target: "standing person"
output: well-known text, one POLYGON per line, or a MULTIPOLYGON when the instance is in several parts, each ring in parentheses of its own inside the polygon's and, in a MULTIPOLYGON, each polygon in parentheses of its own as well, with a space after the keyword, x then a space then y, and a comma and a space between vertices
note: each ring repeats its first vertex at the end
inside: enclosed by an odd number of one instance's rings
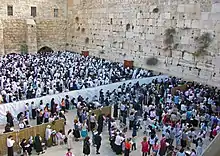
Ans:
POLYGON ((196 151, 197 156, 201 156, 203 152, 203 148, 202 145, 203 147, 203 142, 202 138, 198 138, 197 140, 197 144, 196 151))
POLYGON ((114 119, 117 119, 118 117, 118 104, 115 104, 114 106, 114 110, 113 115, 114 119))
POLYGON ((35 103, 34 102, 33 100, 31 103, 31 109, 32 119, 35 119, 36 117, 36 109, 37 107, 35 103))
POLYGON ((90 137, 87 136, 84 140, 83 147, 83 152, 84 156, 86 156, 90 155, 90 142, 89 141, 90 137))
POLYGON ((72 129, 70 129, 67 134, 67 145, 68 149, 72 149, 73 145, 73 139, 74 137, 72 129))
POLYGON ((71 153, 71 149, 68 149, 68 150, 65 156, 73 156, 72 151, 71 153))
POLYGON ((43 154, 44 153, 42 145, 42 137, 41 139, 40 134, 37 134, 34 139, 34 143, 36 151, 38 155, 41 153, 43 154))
POLYGON ((147 155, 149 151, 149 147, 148 142, 146 137, 144 137, 142 143, 141 141, 142 149, 142 156, 147 156, 147 155))
POLYGON ((7 114, 6 113, 7 123, 11 124, 10 125, 10 127, 14 127, 13 117, 11 113, 8 111, 6 112, 7 114))
POLYGON ((88 136, 88 129, 87 131, 88 127, 86 123, 86 120, 85 120, 82 125, 81 133, 81 137, 84 138, 88 136))
POLYGON ((66 111, 65 101, 63 97, 61 102, 60 106, 61 104, 61 108, 65 113, 66 111))
POLYGON ((97 129, 100 134, 102 133, 103 129, 104 115, 102 114, 101 113, 98 117, 98 129, 97 129))
POLYGON ((70 102, 69 97, 70 96, 66 95, 65 102, 66 109, 69 110, 70 108, 70 102))
POLYGON ((131 112, 129 118, 129 130, 131 130, 133 126, 134 122, 135 115, 134 112, 131 112))
POLYGON ((96 154, 100 154, 99 150, 101 146, 101 144, 102 138, 100 133, 96 133, 98 134, 95 134, 94 140, 96 147, 96 154))
POLYGON ((77 119, 75 120, 74 121, 74 133, 75 141, 79 141, 80 135, 80 126, 81 126, 77 119))
POLYGON ((52 144, 52 140, 51 133, 52 135, 52 130, 50 125, 47 125, 47 127, 45 131, 45 136, 46 144, 49 148, 52 144))
POLYGON ((159 150, 159 145, 156 140, 155 143, 152 148, 155 155, 157 155, 157 154, 159 150))
POLYGON ((164 134, 162 134, 162 138, 160 142, 160 147, 159 154, 160 156, 164 156, 166 152, 167 148, 166 147, 166 139, 164 134))
POLYGON ((9 156, 14 156, 13 146, 15 142, 13 139, 14 138, 10 135, 7 139, 8 155, 9 156))
POLYGON ((129 139, 126 139, 125 143, 125 147, 124 156, 129 156, 131 147, 131 145, 129 141, 129 139))
POLYGON ((92 130, 93 131, 96 125, 96 121, 95 114, 93 112, 92 115, 90 117, 90 130, 92 130))
POLYGON ((133 135, 131 139, 132 143, 132 150, 136 150, 136 137, 134 136, 133 135))

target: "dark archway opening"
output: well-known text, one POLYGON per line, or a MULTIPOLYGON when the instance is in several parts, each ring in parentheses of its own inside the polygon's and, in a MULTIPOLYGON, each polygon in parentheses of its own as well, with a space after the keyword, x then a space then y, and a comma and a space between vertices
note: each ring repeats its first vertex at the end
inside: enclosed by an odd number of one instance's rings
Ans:
POLYGON ((54 51, 49 47, 45 46, 41 48, 40 48, 37 53, 42 55, 49 54, 53 53, 54 51))

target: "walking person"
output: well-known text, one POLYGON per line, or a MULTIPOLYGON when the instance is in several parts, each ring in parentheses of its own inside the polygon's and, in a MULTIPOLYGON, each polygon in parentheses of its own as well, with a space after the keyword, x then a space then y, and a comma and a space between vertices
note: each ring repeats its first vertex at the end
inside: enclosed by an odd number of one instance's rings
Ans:
POLYGON ((9 156, 14 156, 14 153, 13 146, 15 142, 13 139, 14 138, 10 135, 7 139, 8 155, 9 156))
POLYGON ((32 119, 36 119, 36 111, 37 107, 35 103, 32 101, 31 104, 31 109, 32 119))
POLYGON ((90 154, 90 142, 89 141, 90 137, 87 136, 84 140, 83 147, 83 152, 84 156, 89 156, 90 154))
POLYGON ((131 145, 129 141, 129 140, 128 138, 125 142, 125 147, 124 156, 129 156, 130 155, 131 145))
POLYGON ((94 117, 96 117, 94 113, 92 113, 92 115, 90 117, 90 130, 93 131, 96 125, 96 118, 94 117))
POLYGON ((142 143, 141 141, 142 149, 142 156, 147 156, 147 155, 149 151, 149 147, 147 139, 147 137, 144 137, 142 143))
POLYGON ((74 137, 72 129, 70 129, 67 134, 67 145, 68 149, 72 149, 73 147, 73 141, 74 137))
POLYGON ((100 154, 99 150, 101 146, 101 144, 102 138, 100 133, 96 133, 95 136, 94 140, 96 147, 96 154, 100 154))

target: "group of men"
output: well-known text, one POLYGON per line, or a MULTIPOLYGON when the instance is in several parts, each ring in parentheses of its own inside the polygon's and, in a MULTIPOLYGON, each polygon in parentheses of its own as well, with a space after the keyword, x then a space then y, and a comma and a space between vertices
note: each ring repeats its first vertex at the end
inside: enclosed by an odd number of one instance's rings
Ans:
POLYGON ((152 71, 145 70, 141 69, 134 69, 125 68, 122 63, 113 63, 106 60, 93 57, 85 57, 79 54, 74 53, 70 52, 53 52, 55 53, 35 54, 20 55, 18 54, 11 54, 5 55, 0 57, 0 103, 7 103, 17 101, 24 99, 28 99, 35 98, 47 95, 52 95, 58 93, 75 90, 83 88, 94 87, 102 85, 121 81, 134 78, 140 78, 144 77, 153 76, 152 71))
MULTIPOLYGON (((96 129, 99 136, 102 132, 105 118, 108 122, 109 137, 112 149, 118 154, 126 151, 126 156, 129 155, 131 148, 128 143, 134 144, 139 131, 143 131, 143 135, 148 137, 147 142, 150 146, 146 149, 148 154, 159 154, 160 156, 176 152, 178 156, 183 155, 199 156, 203 153, 204 144, 213 139, 219 132, 220 91, 216 87, 211 87, 193 82, 187 82, 175 77, 169 77, 164 80, 154 79, 151 83, 140 85, 138 82, 132 85, 132 83, 122 85, 112 91, 106 91, 100 90, 99 95, 94 95, 91 102, 87 97, 78 96, 75 100, 64 97, 57 105, 52 98, 50 104, 46 104, 42 101, 38 109, 33 102, 26 107, 34 108, 32 114, 32 118, 36 117, 38 124, 55 120, 57 116, 66 119, 64 114, 73 104, 77 109, 78 121, 73 125, 77 127, 74 130, 74 138, 80 138, 78 126, 79 122, 85 129, 93 131, 96 129), (96 107, 97 102, 100 105, 114 105, 113 118, 109 116, 105 117, 101 115, 98 119, 98 127, 94 126, 95 118, 94 114, 89 117, 87 112, 91 109, 96 107), (132 130, 132 136, 126 136, 127 130, 132 130), (158 151, 154 150, 156 143, 160 145, 158 151), (177 86, 185 86, 185 88, 174 90, 177 86), (115 122, 120 119, 120 126, 115 122), (161 137, 157 134, 163 133, 161 137), (90 125, 89 128, 86 124, 90 125)), ((140 69, 133 69, 125 68, 121 63, 112 63, 103 59, 81 56, 81 55, 68 52, 57 52, 57 53, 42 55, 8 55, 1 57, 1 71, 2 75, 1 80, 1 94, 3 98, 3 102, 10 102, 23 99, 24 98, 28 99, 61 92, 97 86, 116 82, 131 79, 153 76, 153 72, 140 69)), ((12 118, 8 111, 9 127, 13 127, 12 118)), ((30 117, 28 109, 21 116, 30 117)), ((99 153, 99 146, 96 152, 99 153)), ((142 151, 145 155, 147 153, 142 151)))

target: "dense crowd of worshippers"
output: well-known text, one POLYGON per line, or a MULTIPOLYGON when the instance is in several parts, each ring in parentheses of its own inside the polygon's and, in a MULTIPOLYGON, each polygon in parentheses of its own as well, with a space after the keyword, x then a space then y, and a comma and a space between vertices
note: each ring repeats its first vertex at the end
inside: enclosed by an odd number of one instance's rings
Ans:
POLYGON ((122 63, 113 63, 106 60, 93 57, 85 57, 79 54, 68 52, 56 52, 52 53, 27 55, 12 54, 6 55, 0 57, 0 103, 7 103, 27 99, 35 98, 47 95, 50 95, 63 92, 81 89, 82 88, 94 87, 102 85, 121 81, 134 78, 141 78, 146 77, 153 76, 152 71, 145 70, 137 68, 138 69, 133 69, 125 68, 122 63))
MULTIPOLYGON (((74 106, 77 110, 77 114, 78 118, 74 120, 74 128, 65 135, 62 131, 56 132, 48 126, 45 132, 45 138, 42 138, 38 135, 30 138, 30 140, 22 140, 20 144, 24 153, 31 155, 33 146, 38 154, 44 153, 44 141, 46 146, 66 143, 69 149, 67 153, 70 155, 73 147, 73 140, 78 141, 83 137, 83 152, 86 156, 90 154, 90 145, 93 144, 96 148, 96 153, 100 154, 99 150, 101 145, 103 127, 107 122, 109 133, 109 137, 110 145, 116 154, 124 153, 125 156, 129 156, 132 151, 136 149, 136 138, 138 133, 143 129, 143 140, 141 143, 143 156, 150 154, 157 155, 171 155, 176 152, 176 156, 182 156, 187 155, 194 156, 198 156, 202 155, 204 142, 208 136, 211 141, 219 132, 220 91, 216 88, 210 87, 195 83, 188 83, 177 78, 174 77, 163 80, 162 82, 156 79, 150 84, 123 84, 111 92, 100 90, 99 95, 93 97, 91 102, 88 98, 81 96, 71 99, 67 96, 62 99, 57 105, 52 98, 50 103, 45 103, 41 100, 39 105, 33 102, 25 104, 25 112, 20 112, 16 117, 19 122, 19 128, 23 129, 30 126, 30 119, 36 119, 37 125, 54 121, 62 118, 66 120, 65 113, 74 106), (97 117, 94 114, 88 115, 89 110, 108 105, 114 105, 113 119, 111 116, 102 114, 97 117), (172 89, 179 85, 186 85, 185 91, 179 90, 171 93, 172 89), (127 136, 126 132, 132 129, 132 136, 127 136), (88 135, 89 130, 93 133, 91 140, 88 135), (162 138, 157 135, 160 130, 162 133, 162 138), (119 118, 120 126, 115 123, 119 118)), ((91 87, 122 81, 127 79, 153 76, 152 72, 139 69, 134 69, 124 68, 122 64, 114 63, 101 59, 86 57, 80 55, 66 52, 43 55, 8 55, 1 57, 1 88, 2 102, 6 103, 23 99, 28 99, 61 92, 91 87)), ((5 133, 13 131, 14 123, 14 117, 7 111, 7 124, 5 128, 5 133)), ((13 140, 11 135, 7 138, 8 153, 13 154, 13 140)))
MULTIPOLYGON (((156 79, 151 83, 141 85, 137 83, 133 85, 131 83, 122 85, 111 92, 103 92, 101 89, 99 95, 94 97, 98 103, 105 105, 114 105, 114 109, 113 116, 101 114, 97 116, 94 114, 88 115, 89 110, 92 109, 91 104, 86 97, 79 96, 77 99, 71 100, 67 97, 61 100, 59 107, 55 107, 53 114, 51 113, 53 105, 53 99, 50 104, 45 106, 42 101, 40 105, 40 109, 33 107, 37 110, 36 117, 43 117, 38 124, 55 120, 59 118, 65 118, 65 112, 70 108, 69 105, 73 105, 77 110, 77 114, 78 118, 74 120, 74 125, 73 129, 68 131, 66 138, 62 131, 58 132, 54 132, 50 127, 47 127, 45 134, 46 145, 50 146, 59 142, 66 142, 69 149, 73 149, 73 140, 78 141, 83 137, 83 152, 86 156, 90 154, 90 144, 96 146, 96 154, 100 154, 99 150, 101 145, 103 128, 107 122, 109 133, 110 146, 117 155, 124 153, 125 156, 129 156, 132 150, 136 150, 136 141, 137 133, 143 130, 142 152, 143 156, 151 154, 156 155, 171 155, 174 153, 178 156, 183 156, 187 155, 194 156, 200 156, 204 148, 204 143, 207 139, 213 140, 220 130, 219 123, 219 109, 220 95, 217 88, 205 86, 193 82, 187 83, 174 77, 160 81, 156 79), (183 85, 184 83, 186 87, 185 91, 177 90, 171 94, 172 88, 183 85), (132 129, 132 136, 127 136, 126 132, 132 129), (88 131, 92 131, 92 138, 89 137, 88 131), (162 137, 158 137, 158 132, 162 132, 162 137), (120 120, 120 127, 115 121, 120 120)), ((9 122, 8 127, 14 124, 9 122)), ((25 116, 25 112, 20 116, 25 116)), ((38 152, 44 152, 39 149, 38 152)), ((29 117, 22 117, 26 119, 29 117)))

